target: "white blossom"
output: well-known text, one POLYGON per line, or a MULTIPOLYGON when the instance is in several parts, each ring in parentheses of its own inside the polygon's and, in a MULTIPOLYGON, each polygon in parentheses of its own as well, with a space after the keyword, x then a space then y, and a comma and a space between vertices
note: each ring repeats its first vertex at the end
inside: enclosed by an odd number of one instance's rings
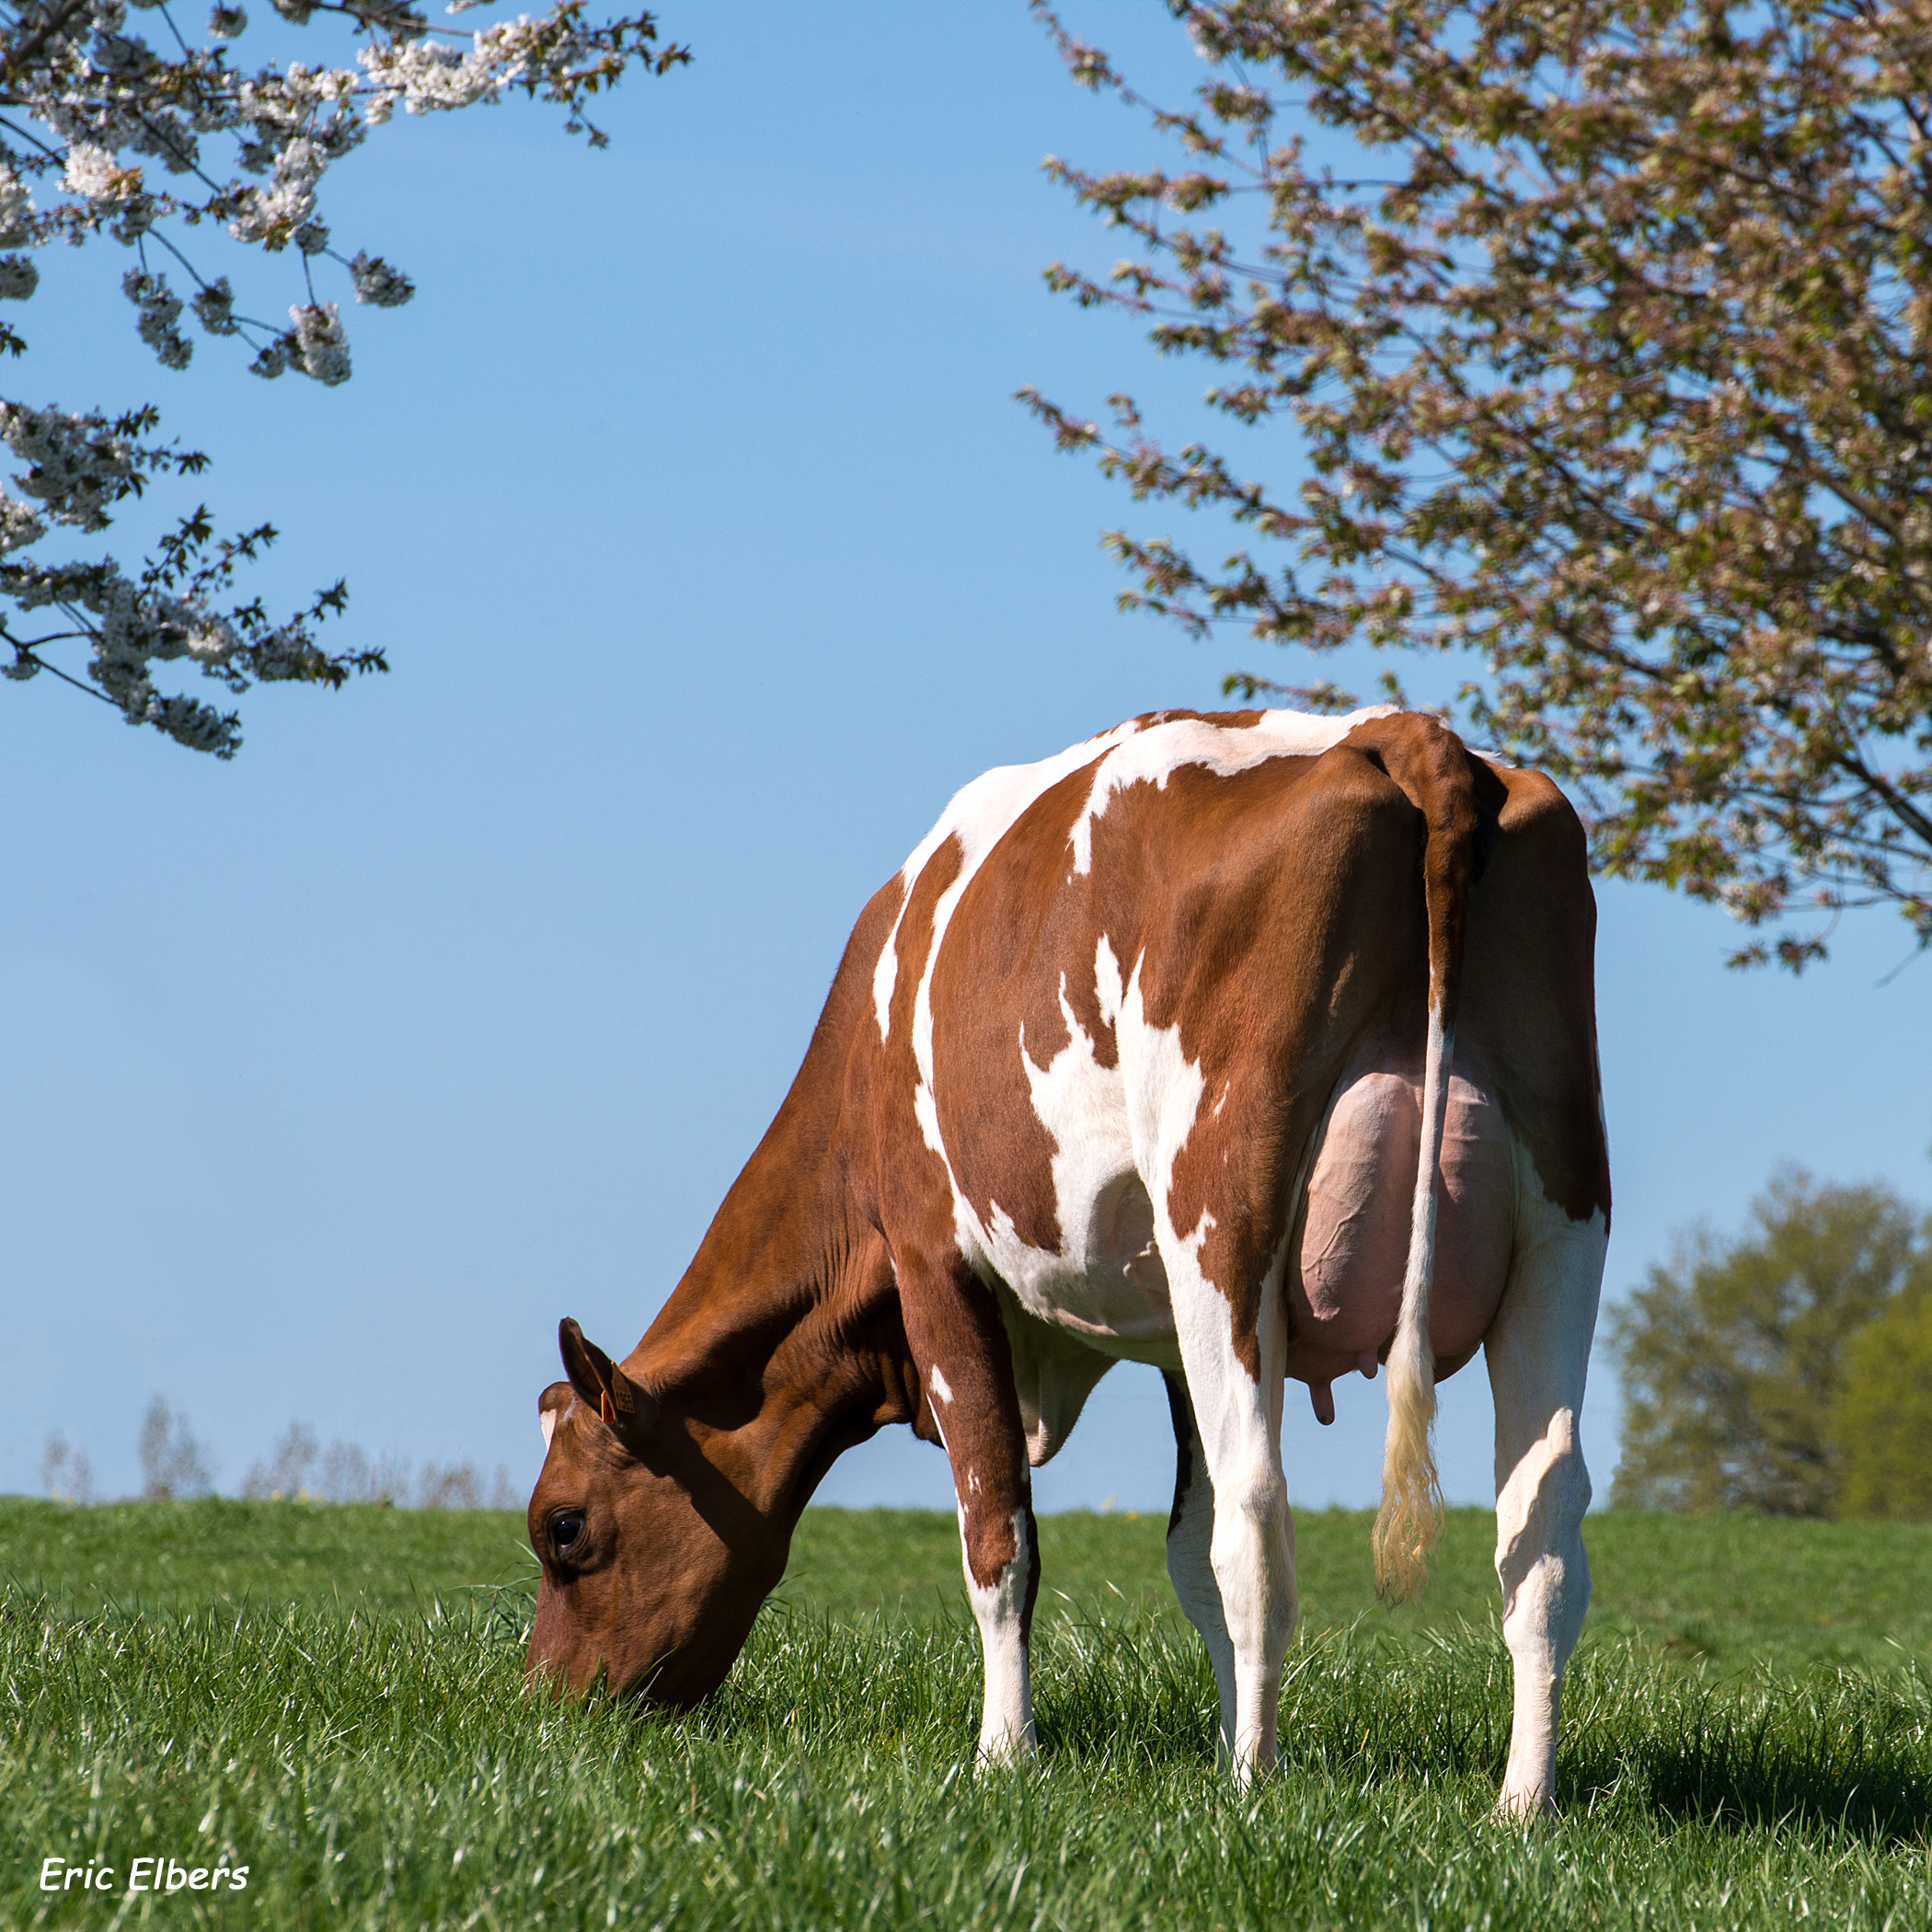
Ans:
POLYGON ((258 640, 253 648, 253 673, 261 682, 293 681, 312 676, 316 657, 316 645, 297 630, 284 627, 258 640))
POLYGON ((29 506, 0 492, 0 553, 10 552, 36 542, 45 534, 46 524, 29 506))
POLYGON ((124 245, 132 245, 149 230, 165 207, 158 198, 137 191, 124 203, 120 216, 111 226, 109 232, 124 245))
POLYGON ((292 334, 284 332, 261 347, 249 367, 249 373, 269 380, 277 378, 283 374, 289 365, 296 341, 292 334))
POLYGON ((349 347, 336 304, 312 304, 290 308, 297 346, 296 357, 305 373, 326 385, 336 385, 349 379, 351 372, 349 347))
POLYGON ((243 242, 259 243, 275 251, 285 246, 296 227, 306 218, 314 204, 313 193, 305 183, 282 183, 269 190, 244 190, 236 219, 230 224, 230 233, 243 242))
POLYGON ((281 249, 308 219, 314 208, 314 190, 330 157, 317 142, 305 135, 287 142, 276 157, 271 185, 266 190, 247 189, 238 197, 238 212, 230 225, 232 234, 245 242, 260 243, 272 251, 281 249))
POLYGON ((140 190, 141 170, 120 167, 105 149, 83 141, 70 147, 63 178, 67 189, 93 202, 118 202, 125 201, 140 190))
POLYGON ((247 17, 246 10, 240 6, 217 4, 211 13, 208 30, 212 38, 224 40, 236 39, 247 29, 247 17))
POLYGON ((106 507, 125 494, 135 474, 135 453, 124 438, 115 435, 99 416, 72 414, 53 406, 41 409, 0 400, 0 438, 29 468, 14 479, 26 495, 39 499, 51 520, 91 532, 107 526, 106 507))
MULTIPOLYGON (((400 100, 407 113, 414 115, 466 107, 492 93, 516 76, 512 65, 502 61, 491 39, 500 29, 474 35, 472 50, 466 54, 444 43, 418 40, 363 48, 357 56, 381 92, 378 98, 390 102, 400 100)), ((506 26, 527 24, 527 15, 506 26)))
POLYGON ((149 723, 190 749, 211 752, 222 758, 231 757, 239 742, 237 721, 202 702, 184 696, 163 696, 150 693, 141 717, 130 717, 130 722, 149 723))
POLYGON ((192 344, 178 328, 184 304, 169 288, 165 277, 132 269, 123 277, 123 292, 141 312, 136 332, 154 350, 164 367, 184 369, 192 356, 192 344))
POLYGON ((138 72, 154 61, 153 50, 143 40, 104 31, 97 35, 91 57, 94 65, 101 71, 116 75, 138 72))
POLYGON ((234 296, 228 278, 223 277, 203 286, 192 299, 190 305, 205 331, 213 335, 224 336, 239 333, 239 326, 232 315, 234 296))
POLYGON ((30 192, 10 167, 0 166, 0 247, 16 247, 30 238, 29 219, 35 210, 30 192))
POLYGON ((415 293, 414 284, 407 275, 380 258, 373 258, 362 250, 349 264, 358 303, 380 307, 399 306, 409 301, 415 293))
POLYGON ((111 563, 80 573, 49 573, 15 590, 17 600, 29 608, 52 602, 87 614, 93 648, 87 672, 95 684, 118 706, 130 724, 155 726, 186 745, 229 757, 239 742, 236 720, 198 700, 156 693, 147 669, 152 662, 194 655, 209 667, 236 653, 243 641, 225 620, 194 601, 140 587, 111 563))

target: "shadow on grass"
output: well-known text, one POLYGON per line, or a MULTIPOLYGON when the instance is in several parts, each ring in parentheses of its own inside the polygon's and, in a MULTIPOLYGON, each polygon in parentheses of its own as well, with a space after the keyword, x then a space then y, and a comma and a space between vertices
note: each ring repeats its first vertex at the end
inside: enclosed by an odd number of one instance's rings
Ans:
POLYGON ((1886 1712, 1876 1695, 1862 1716, 1846 1712, 1834 1723, 1814 1709, 1732 1713, 1713 1708, 1646 1724, 1612 1756, 1594 1750, 1565 1754, 1558 1796, 1564 1806, 1587 1804, 1601 1792, 1616 1791, 1660 1817, 1741 1833, 1784 1825, 1834 1828, 1880 1846, 1925 1842, 1932 1829, 1932 1769, 1927 1769, 1923 1713, 1886 1712))

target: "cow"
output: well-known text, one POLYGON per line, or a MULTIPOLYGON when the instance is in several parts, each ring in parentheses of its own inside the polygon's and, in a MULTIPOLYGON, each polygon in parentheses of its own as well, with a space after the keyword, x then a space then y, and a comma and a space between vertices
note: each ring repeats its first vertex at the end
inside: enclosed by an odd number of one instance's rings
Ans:
POLYGON ((1282 1664, 1296 1618, 1293 1529, 1279 1441, 1286 1380, 1301 1381, 1328 1422, 1336 1376, 1386 1366, 1389 1418, 1374 1558, 1386 1593, 1419 1588, 1443 1504, 1429 1438, 1437 1383, 1484 1348, 1496 1409, 1497 1551, 1515 1704, 1501 1808, 1520 1817, 1551 1806, 1561 1675, 1589 1598, 1581 1525, 1591 1493, 1578 1432, 1611 1208, 1593 1018, 1594 909, 1580 820, 1549 779, 1476 755, 1435 719, 1375 707, 1336 718, 1265 710, 1143 716, 1041 763, 994 769, 967 786, 857 922, 795 1084, 647 1334, 620 1363, 562 1321, 563 1379, 538 1399, 546 1455, 527 1514, 542 1573, 528 1654, 532 1681, 692 1706, 721 1684, 783 1570, 799 1516, 836 1456, 889 1423, 908 1423, 949 1456, 985 1683, 978 1755, 995 1764, 1036 1751, 1028 1652, 1040 1570, 1029 1473, 1063 1445, 1098 1380, 1119 1360, 1155 1364, 1165 1376, 1179 1455, 1167 1554, 1174 1588, 1213 1660, 1223 1757, 1244 1784, 1274 1761, 1282 1664))

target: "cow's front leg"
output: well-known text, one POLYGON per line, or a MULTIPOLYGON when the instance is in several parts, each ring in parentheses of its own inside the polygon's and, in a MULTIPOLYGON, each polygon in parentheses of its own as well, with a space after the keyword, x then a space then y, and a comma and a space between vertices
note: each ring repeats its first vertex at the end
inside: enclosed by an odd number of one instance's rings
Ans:
POLYGON ((983 1763, 997 1764, 1032 1756, 1037 1749, 1029 1667, 1030 1624, 1039 1581, 1038 1545, 1030 1500, 1030 1476, 1006 1333, 992 1296, 960 1262, 956 1268, 927 1271, 909 1294, 902 1261, 902 1297, 908 1336, 933 1414, 952 1466, 968 1595, 982 1639, 985 1677, 983 1712, 977 1750, 983 1763))
POLYGON ((1580 1421, 1607 1238, 1602 1213, 1576 1223, 1543 1196, 1534 1165, 1519 1147, 1516 1155, 1519 1209, 1516 1253, 1504 1301, 1484 1345, 1496 1408, 1497 1570, 1504 1596, 1503 1635, 1513 1662, 1514 1692, 1511 1749, 1499 1807, 1506 1816, 1524 1817, 1552 1809, 1561 1675, 1581 1630, 1591 1590, 1581 1525, 1592 1494, 1580 1443, 1580 1421))
POLYGON ((1175 1495, 1167 1538, 1167 1568, 1178 1599, 1204 1643, 1215 1676, 1220 1713, 1217 1757, 1230 1761, 1236 1725, 1234 1653, 1211 1556, 1215 1508, 1213 1485, 1184 1379, 1177 1374, 1164 1374, 1176 1439, 1177 1466, 1175 1495))
POLYGON ((1282 1300, 1273 1271, 1259 1266, 1248 1279, 1259 1283, 1245 1314, 1202 1269, 1200 1237, 1162 1244, 1194 1421, 1213 1499, 1209 1557, 1231 1652, 1233 1720, 1229 1745, 1235 1777, 1244 1785, 1272 1764, 1275 1756, 1281 1668, 1297 1618, 1293 1528, 1279 1448, 1285 1342, 1282 1300))

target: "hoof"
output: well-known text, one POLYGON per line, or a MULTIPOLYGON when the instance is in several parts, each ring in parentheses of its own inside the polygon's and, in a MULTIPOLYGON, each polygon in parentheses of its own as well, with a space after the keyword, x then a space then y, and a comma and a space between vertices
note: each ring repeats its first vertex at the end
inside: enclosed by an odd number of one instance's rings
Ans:
POLYGON ((976 1765, 980 1769, 994 1770, 1020 1767, 1036 1762, 1039 1754, 1035 1733, 1029 1728, 1022 1733, 1002 1732, 990 1738, 983 1736, 976 1750, 976 1765))
POLYGON ((1503 1790, 1498 1802, 1497 1814, 1502 1822, 1520 1826, 1553 1820, 1558 1815, 1554 1799, 1548 1791, 1533 1788, 1519 1791, 1503 1790))

